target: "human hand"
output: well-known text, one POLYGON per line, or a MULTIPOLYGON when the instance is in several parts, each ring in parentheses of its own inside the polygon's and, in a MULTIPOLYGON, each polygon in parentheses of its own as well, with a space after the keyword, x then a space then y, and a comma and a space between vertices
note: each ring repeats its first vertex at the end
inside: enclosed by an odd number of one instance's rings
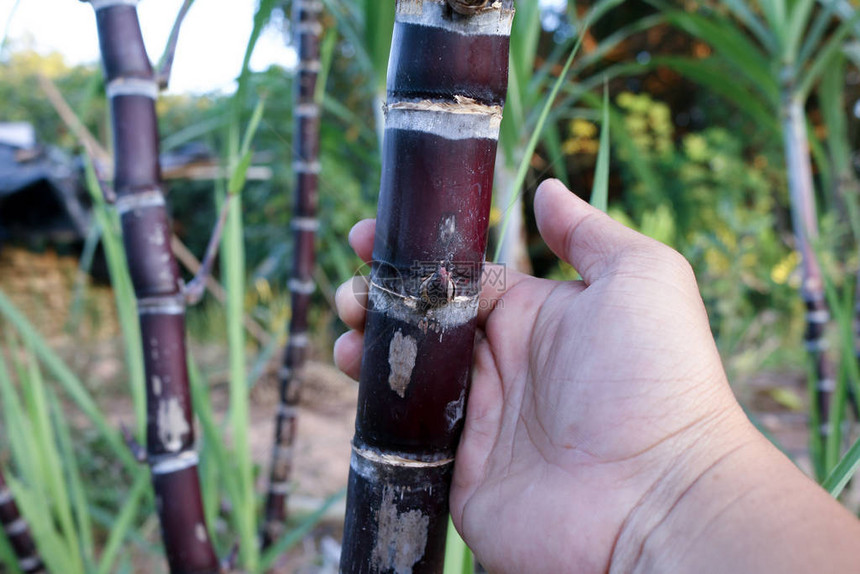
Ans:
MULTIPOLYGON (((718 470, 732 468, 752 450, 758 455, 768 447, 747 421, 728 386, 691 267, 678 253, 621 225, 574 196, 555 180, 541 185, 534 204, 539 229, 549 248, 580 271, 583 281, 563 282, 540 279, 509 271, 503 292, 486 287, 482 296, 496 304, 481 306, 473 375, 463 435, 458 449, 450 499, 453 522, 482 563, 492 572, 597 572, 634 570, 648 554, 645 547, 664 523, 683 524, 677 515, 693 487, 718 470)), ((335 346, 335 361, 348 375, 359 377, 364 311, 360 285, 353 281, 338 290, 337 302, 341 317, 352 329, 335 346)), ((363 260, 371 257, 374 224, 367 220, 356 225, 349 240, 363 260)), ((709 521, 707 503, 684 513, 709 521)))

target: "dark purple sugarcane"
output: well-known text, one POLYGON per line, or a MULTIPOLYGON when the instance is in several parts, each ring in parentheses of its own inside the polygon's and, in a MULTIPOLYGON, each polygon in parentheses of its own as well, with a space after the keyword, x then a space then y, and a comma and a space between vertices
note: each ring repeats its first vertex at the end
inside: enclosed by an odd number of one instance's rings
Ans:
POLYGON ((31 574, 45 571, 44 566, 40 557, 28 525, 20 513, 13 496, 6 483, 1 469, 0 471, 0 522, 18 560, 18 568, 25 574, 31 574))
POLYGON ((291 313, 288 342, 279 375, 281 389, 279 410, 276 416, 276 425, 263 532, 263 547, 267 546, 282 535, 287 515, 287 506, 297 425, 297 411, 308 342, 308 313, 315 288, 313 276, 315 264, 315 236, 318 228, 317 211, 317 192, 320 169, 319 156, 319 137, 320 107, 315 99, 316 86, 320 65, 320 47, 322 2, 318 0, 293 0, 293 33, 299 61, 294 87, 294 129, 292 163, 294 174, 294 205, 292 217, 294 252, 289 289, 291 293, 291 313))
POLYGON ((185 336, 185 303, 182 280, 171 247, 171 236, 161 181, 156 110, 158 87, 143 41, 134 0, 90 0, 95 10, 113 126, 116 204, 121 220, 124 245, 137 301, 143 345, 145 375, 147 384, 147 458, 150 466, 167 559, 173 574, 217 573, 220 569, 205 523, 197 469, 198 457, 194 449, 194 431, 187 371, 185 336))
POLYGON ((398 0, 390 61, 381 184, 355 434, 351 462, 341 570, 348 573, 441 573, 448 516, 448 495, 456 447, 463 424, 485 252, 497 141, 508 77, 508 52, 514 2, 463 2, 452 0, 398 0))

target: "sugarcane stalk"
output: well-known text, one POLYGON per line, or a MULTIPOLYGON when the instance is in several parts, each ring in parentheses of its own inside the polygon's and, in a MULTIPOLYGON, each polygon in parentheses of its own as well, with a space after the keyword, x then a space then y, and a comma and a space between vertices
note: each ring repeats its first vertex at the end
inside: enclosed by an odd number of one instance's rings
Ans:
POLYGON ((276 424, 262 537, 263 546, 267 547, 282 535, 287 517, 287 504, 291 483, 299 401, 308 344, 308 314, 315 289, 315 238, 318 227, 317 210, 318 181, 320 172, 319 149, 320 106, 315 96, 320 64, 320 39, 323 31, 320 17, 323 7, 321 0, 293 0, 293 35, 298 57, 298 67, 294 83, 292 168, 294 172, 292 227, 294 244, 291 276, 288 285, 291 295, 291 311, 288 340, 279 371, 280 401, 276 417, 276 424))
POLYGON ((186 358, 185 325, 185 296, 178 266, 171 248, 171 234, 161 182, 157 121, 155 106, 159 88, 142 39, 135 0, 90 0, 95 10, 114 135, 114 188, 117 194, 116 205, 122 224, 123 240, 136 297, 143 344, 147 411, 147 460, 150 466, 166 555, 172 574, 217 573, 220 567, 206 527, 199 482, 186 358))
POLYGON ((442 571, 448 514, 448 496, 456 447, 462 428, 475 332, 499 130, 507 86, 510 31, 513 17, 513 1, 398 0, 389 67, 387 113, 383 150, 381 183, 355 433, 352 447, 341 571, 349 573, 391 572, 416 574, 442 571))
POLYGON ((814 367, 815 377, 815 407, 818 418, 818 434, 824 442, 833 431, 830 424, 830 408, 836 384, 833 364, 828 352, 826 330, 830 315, 826 300, 821 267, 813 245, 818 238, 818 227, 805 112, 802 99, 795 94, 789 83, 784 89, 781 114, 788 179, 790 206, 796 249, 801 254, 802 266, 801 294, 806 308, 806 321, 805 344, 814 367))
POLYGON ((0 469, 0 522, 18 560, 18 568, 25 574, 31 574, 45 571, 43 564, 27 523, 21 515, 13 496, 0 469))

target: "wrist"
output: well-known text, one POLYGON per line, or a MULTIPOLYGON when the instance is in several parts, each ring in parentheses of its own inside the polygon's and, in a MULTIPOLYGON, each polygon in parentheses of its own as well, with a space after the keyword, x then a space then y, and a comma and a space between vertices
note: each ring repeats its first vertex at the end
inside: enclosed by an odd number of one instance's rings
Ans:
POLYGON ((622 525, 611 556, 610 573, 684 571, 678 569, 706 524, 717 519, 725 507, 743 498, 746 492, 758 487, 759 472, 750 472, 751 465, 755 465, 768 445, 737 406, 733 406, 687 430, 672 448, 676 455, 666 458, 664 470, 639 500, 622 525))

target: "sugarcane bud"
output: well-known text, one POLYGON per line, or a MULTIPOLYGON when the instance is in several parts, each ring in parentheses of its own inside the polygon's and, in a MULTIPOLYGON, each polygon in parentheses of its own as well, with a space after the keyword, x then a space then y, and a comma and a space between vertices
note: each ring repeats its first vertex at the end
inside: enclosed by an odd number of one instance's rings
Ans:
POLYGON ((429 276, 422 279, 419 292, 421 299, 425 306, 430 307, 440 307, 450 302, 454 299, 455 291, 455 284, 450 271, 444 264, 440 264, 436 270, 429 276))
POLYGON ((470 16, 475 14, 486 6, 489 0, 448 0, 448 3, 454 11, 463 15, 470 16))

